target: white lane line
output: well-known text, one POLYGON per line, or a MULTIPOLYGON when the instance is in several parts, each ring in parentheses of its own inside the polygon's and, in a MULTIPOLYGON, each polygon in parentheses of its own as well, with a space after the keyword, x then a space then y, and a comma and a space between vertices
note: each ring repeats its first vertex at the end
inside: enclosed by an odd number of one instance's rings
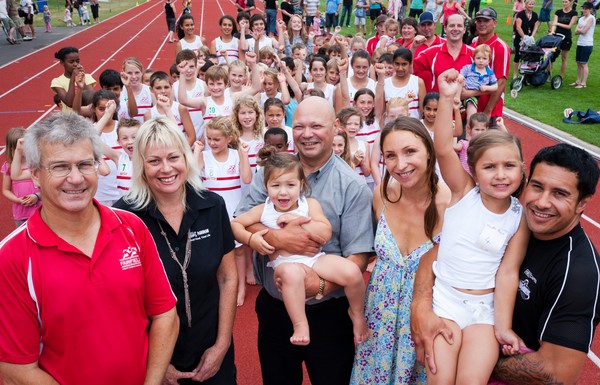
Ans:
POLYGON ((203 32, 204 16, 205 4, 205 0, 202 0, 201 8, 200 23, 199 36, 203 37, 203 32))
MULTIPOLYGON (((8 95, 20 87, 37 78, 42 74, 46 72, 54 67, 60 63, 57 61, 47 67, 36 74, 33 75, 28 79, 22 82, 11 89, 0 95, 0 99, 8 95)), ((113 33, 119 28, 120 28, 126 24, 124 22, 117 27, 109 31, 93 40, 89 43, 78 49, 80 52, 94 43, 108 35, 113 33)), ((150 6, 151 7, 135 16, 134 18, 141 15, 157 5, 150 6)), ((17 60, 20 60, 32 54, 38 52, 36 51, 25 56, 17 60)), ((84 32, 82 31, 77 33, 84 32)), ((75 35, 71 35, 70 37, 75 35)))
POLYGON ((593 225, 597 228, 600 229, 600 223, 597 222, 591 218, 584 214, 582 214, 582 218, 589 222, 589 223, 593 225))
POLYGON ((588 357, 596 366, 600 368, 600 358, 597 356, 590 350, 588 353, 588 357))
POLYGON ((220 1, 218 0, 216 0, 216 2, 218 6, 221 11, 222 15, 226 15, 225 14, 222 7, 221 8, 220 1))

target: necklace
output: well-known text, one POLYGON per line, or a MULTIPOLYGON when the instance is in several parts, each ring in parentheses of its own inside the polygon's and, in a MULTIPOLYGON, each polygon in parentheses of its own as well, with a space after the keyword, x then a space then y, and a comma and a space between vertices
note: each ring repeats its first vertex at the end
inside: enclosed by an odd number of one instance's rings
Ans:
POLYGON ((164 238, 167 244, 171 257, 177 264, 181 270, 182 274, 184 289, 184 299, 185 303, 186 315, 188 322, 188 327, 191 327, 191 319, 192 319, 190 298, 187 271, 186 271, 191 259, 191 241, 190 234, 189 230, 186 243, 185 256, 183 266, 179 261, 175 253, 172 248, 165 232, 162 227, 161 223, 157 220, 160 230, 161 234, 164 238))

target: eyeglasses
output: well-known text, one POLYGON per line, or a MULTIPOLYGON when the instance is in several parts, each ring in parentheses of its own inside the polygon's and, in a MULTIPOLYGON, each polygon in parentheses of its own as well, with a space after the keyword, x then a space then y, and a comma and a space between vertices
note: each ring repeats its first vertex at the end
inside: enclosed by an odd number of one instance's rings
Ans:
POLYGON ((93 174, 97 172, 100 164, 98 161, 92 160, 85 160, 79 162, 75 164, 67 163, 57 163, 44 168, 54 177, 65 177, 71 174, 73 166, 77 167, 77 168, 81 174, 88 175, 93 174))

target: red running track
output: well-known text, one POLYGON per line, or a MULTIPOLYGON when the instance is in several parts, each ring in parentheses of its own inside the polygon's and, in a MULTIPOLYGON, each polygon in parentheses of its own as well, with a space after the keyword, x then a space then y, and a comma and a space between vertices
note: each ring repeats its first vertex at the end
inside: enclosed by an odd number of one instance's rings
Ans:
MULTIPOLYGON (((0 136, 4 138, 9 128, 19 126, 27 127, 53 112, 52 93, 49 87, 51 80, 62 73, 62 68, 52 54, 62 47, 68 45, 80 48, 82 66, 97 79, 100 73, 108 67, 119 70, 124 59, 131 56, 138 57, 144 66, 167 72, 174 59, 175 44, 166 43, 166 25, 161 1, 152 0, 82 31, 62 41, 35 52, 16 61, 0 67, 0 136)), ((256 317, 254 313, 254 302, 258 289, 250 287, 245 305, 238 309, 234 333, 239 384, 253 385, 261 383, 256 346, 256 317)), ((218 19, 225 13, 236 15, 235 7, 227 0, 195 0, 192 8, 197 30, 210 41, 219 34, 218 19)), ((557 143, 556 141, 529 129, 513 121, 507 120, 507 128, 522 139, 526 165, 540 148, 557 143)), ((585 214, 591 221, 584 219, 582 224, 595 244, 600 245, 600 197, 595 196, 585 214)), ((0 236, 4 237, 14 229, 9 202, 0 198, 0 209, 3 214, 0 223, 0 236)), ((600 369, 591 360, 587 360, 580 384, 600 384, 600 369)), ((597 336, 591 350, 600 355, 600 344, 597 336)), ((3 154, 0 161, 6 161, 3 154)), ((262 8, 262 3, 256 2, 262 8)))

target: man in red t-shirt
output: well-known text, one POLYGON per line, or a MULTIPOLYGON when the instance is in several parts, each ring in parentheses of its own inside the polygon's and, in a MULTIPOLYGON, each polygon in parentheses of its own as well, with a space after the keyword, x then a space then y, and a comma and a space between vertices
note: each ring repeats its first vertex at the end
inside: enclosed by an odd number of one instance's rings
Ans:
POLYGON ((472 63, 472 54, 474 49, 464 44, 462 40, 466 30, 463 16, 457 14, 449 17, 444 21, 447 41, 442 44, 431 46, 420 53, 413 61, 413 73, 424 81, 427 92, 438 91, 437 80, 438 76, 447 70, 452 68, 458 71, 465 65, 472 63))
POLYGON ((432 46, 441 44, 446 41, 435 33, 436 24, 432 13, 427 11, 421 14, 419 18, 418 30, 418 34, 415 38, 413 43, 410 48, 413 53, 413 57, 416 58, 419 54, 421 52, 432 46))
POLYGON ((376 48, 379 41, 380 36, 384 35, 385 30, 384 28, 384 24, 388 17, 385 15, 379 15, 376 19, 376 33, 374 36, 367 40, 366 49, 368 53, 372 56, 376 48))
POLYGON ((175 306, 176 302, 150 232, 136 215, 103 206, 93 199, 98 183, 98 168, 101 157, 102 142, 90 122, 78 115, 71 113, 55 115, 27 130, 23 145, 33 181, 39 186, 43 204, 26 223, 6 238, 0 245, 0 377, 9 383, 80 385, 132 384, 161 384, 172 354, 179 328, 175 306))
POLYGON ((488 94, 481 94, 477 91, 467 94, 464 91, 462 95, 464 97, 480 95, 478 99, 478 112, 483 112, 490 117, 490 126, 496 126, 496 117, 501 117, 503 112, 504 92, 510 67, 510 60, 511 52, 509 47, 503 40, 499 38, 495 32, 495 28, 497 24, 497 12, 492 8, 485 8, 477 12, 475 18, 476 27, 478 35, 473 41, 472 46, 476 47, 480 44, 487 44, 491 50, 491 60, 489 65, 496 77, 498 86, 497 90, 488 94))

